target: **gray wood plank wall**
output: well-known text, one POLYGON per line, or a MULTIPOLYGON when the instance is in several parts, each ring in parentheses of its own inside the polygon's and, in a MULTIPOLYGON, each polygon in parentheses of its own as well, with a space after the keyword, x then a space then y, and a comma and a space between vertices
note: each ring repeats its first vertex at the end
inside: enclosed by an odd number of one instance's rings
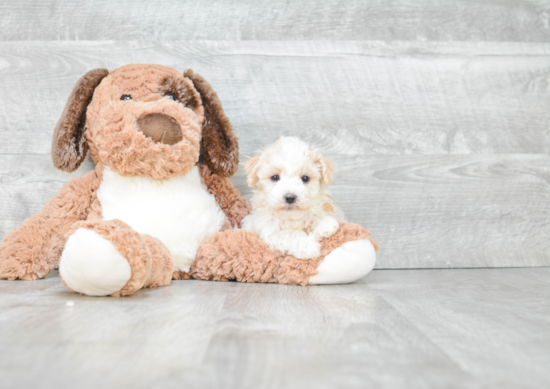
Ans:
MULTIPOLYGON (((374 1, 242 1, 192 2, 157 0, 151 1, 5 1, 0 4, 0 238, 41 208, 68 180, 94 167, 89 160, 73 175, 54 170, 49 154, 52 132, 75 81, 88 70, 98 67, 114 68, 129 63, 159 63, 182 70, 191 68, 205 76, 218 92, 241 141, 241 160, 283 135, 296 135, 321 148, 336 161, 338 169, 332 191, 349 219, 370 229, 381 245, 377 268, 403 268, 549 266, 550 258, 550 1, 374 1)), ((249 198, 250 194, 241 169, 232 181, 249 198)))

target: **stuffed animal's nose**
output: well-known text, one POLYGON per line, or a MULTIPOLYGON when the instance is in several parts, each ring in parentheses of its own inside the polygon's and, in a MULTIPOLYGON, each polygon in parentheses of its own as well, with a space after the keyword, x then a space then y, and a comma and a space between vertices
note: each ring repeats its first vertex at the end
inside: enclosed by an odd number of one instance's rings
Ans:
POLYGON ((140 131, 155 142, 171 145, 175 144, 182 140, 183 137, 181 127, 175 119, 167 115, 159 113, 149 113, 151 114, 146 114, 140 117, 137 122, 140 131))
POLYGON ((289 204, 293 204, 296 200, 297 196, 293 194, 289 193, 284 196, 285 202, 289 204))

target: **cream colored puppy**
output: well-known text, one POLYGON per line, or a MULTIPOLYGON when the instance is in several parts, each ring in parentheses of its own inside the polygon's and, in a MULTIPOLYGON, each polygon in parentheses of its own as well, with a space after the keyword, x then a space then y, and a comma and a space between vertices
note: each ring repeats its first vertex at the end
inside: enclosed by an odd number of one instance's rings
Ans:
POLYGON ((261 150, 256 156, 248 160, 244 165, 248 174, 248 185, 255 189, 252 201, 253 212, 242 220, 242 228, 255 233, 271 248, 294 256, 301 259, 312 259, 320 256, 320 241, 324 238, 332 235, 338 230, 342 212, 333 204, 332 198, 326 188, 332 180, 334 165, 331 161, 321 156, 320 152, 295 137, 281 137, 278 141, 269 147, 261 150))

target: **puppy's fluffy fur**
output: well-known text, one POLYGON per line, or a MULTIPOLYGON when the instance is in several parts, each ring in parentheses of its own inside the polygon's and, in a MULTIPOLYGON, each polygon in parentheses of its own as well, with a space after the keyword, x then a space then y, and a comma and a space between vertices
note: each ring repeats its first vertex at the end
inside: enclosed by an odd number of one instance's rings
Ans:
POLYGON ((278 141, 269 147, 261 150, 256 156, 248 160, 244 165, 248 174, 248 184, 255 189, 252 200, 253 212, 242 220, 242 228, 255 233, 272 248, 301 259, 312 259, 320 256, 320 241, 324 238, 332 235, 339 229, 339 222, 342 218, 341 212, 333 203, 332 198, 326 188, 332 180, 334 165, 331 161, 321 156, 319 151, 295 137, 281 137, 278 141))

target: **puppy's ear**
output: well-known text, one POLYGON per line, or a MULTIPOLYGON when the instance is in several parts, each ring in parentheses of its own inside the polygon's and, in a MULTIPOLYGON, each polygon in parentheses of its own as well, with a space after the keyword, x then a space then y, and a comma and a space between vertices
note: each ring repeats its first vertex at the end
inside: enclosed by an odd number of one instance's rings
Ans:
POLYGON ((321 174, 321 182, 327 187, 332 181, 332 174, 335 169, 335 164, 329 159, 323 157, 319 155, 315 162, 318 167, 321 174))
POLYGON ((248 175, 247 180, 247 184, 254 189, 259 180, 258 174, 260 154, 259 154, 254 157, 249 159, 245 162, 243 164, 248 175))
POLYGON ((86 119, 86 111, 88 106, 92 99, 94 91, 104 77, 110 73, 105 69, 96 69, 88 72, 78 80, 70 95, 63 112, 54 130, 52 145, 52 156, 53 162, 56 168, 66 171, 71 172, 78 168, 87 154, 88 148, 84 134, 86 119))
POLYGON ((202 129, 202 151, 205 164, 209 167, 212 172, 223 177, 230 177, 237 171, 239 162, 238 145, 238 139, 234 136, 234 131, 230 123, 223 110, 222 105, 216 93, 208 82, 201 76, 191 70, 184 71, 184 76, 191 80, 195 88, 201 96, 205 119, 202 129))

